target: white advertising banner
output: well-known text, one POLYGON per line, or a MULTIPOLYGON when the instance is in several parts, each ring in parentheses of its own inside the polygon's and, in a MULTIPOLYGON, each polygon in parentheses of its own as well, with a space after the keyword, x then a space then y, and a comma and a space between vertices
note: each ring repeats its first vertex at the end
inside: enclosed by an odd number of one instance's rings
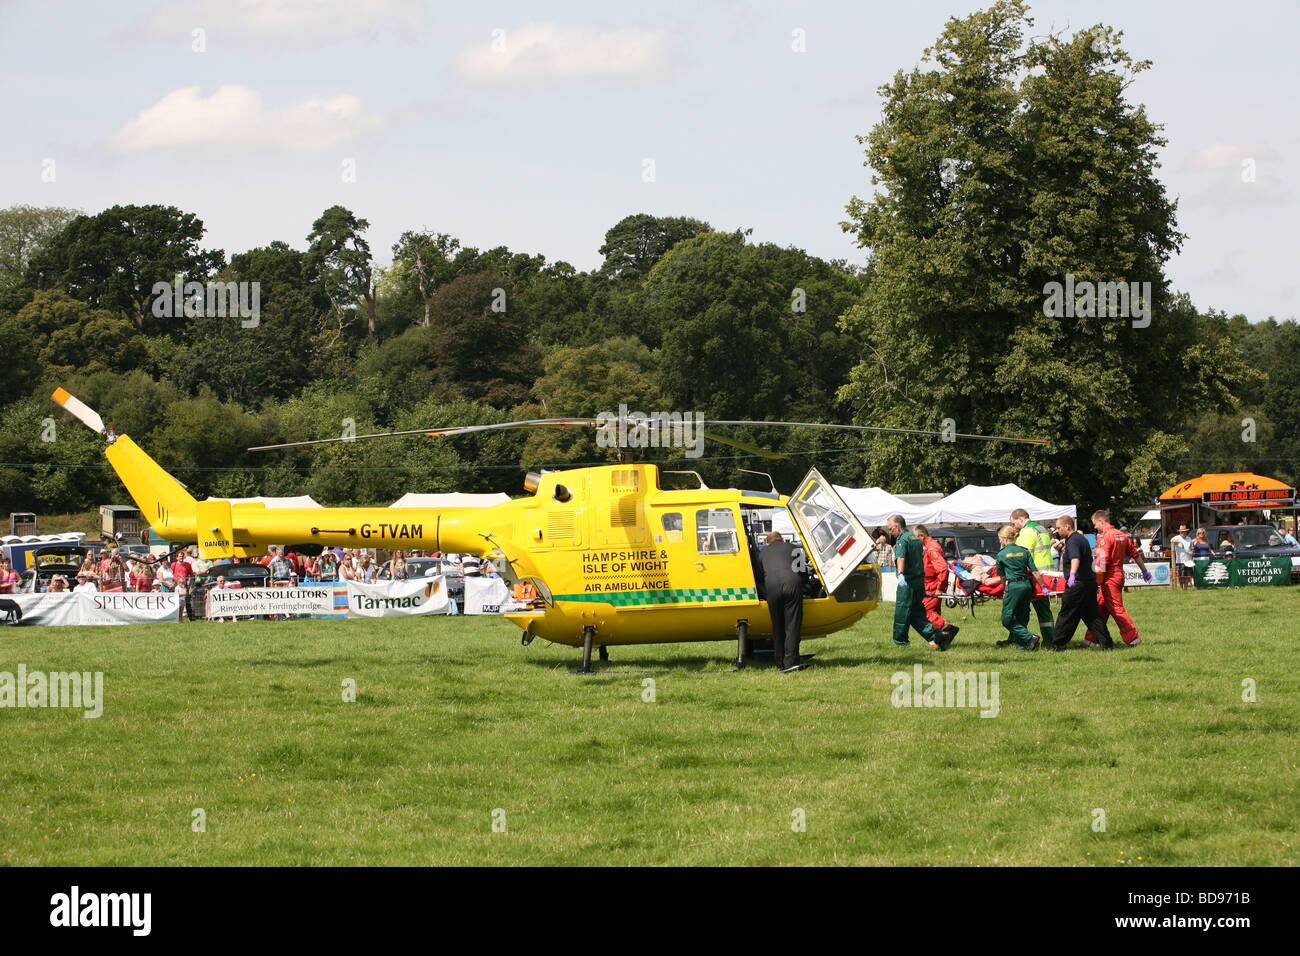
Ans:
POLYGON ((207 592, 205 603, 205 618, 214 619, 249 616, 313 614, 328 614, 334 611, 334 585, 329 584, 294 587, 263 587, 212 589, 207 592))
POLYGON ((21 623, 36 625, 117 625, 179 620, 180 597, 174 593, 158 592, 48 592, 33 594, 11 594, 4 597, 17 603, 22 612, 21 623))
POLYGON ((1136 563, 1125 563, 1124 568, 1124 587, 1129 588, 1149 586, 1169 586, 1171 582, 1170 567, 1167 562, 1147 562, 1147 569, 1153 575, 1150 583, 1143 581, 1141 570, 1136 563))
POLYGON ((347 582, 347 605, 349 618, 367 618, 432 614, 446 614, 448 609, 448 597, 445 577, 439 576, 365 584, 353 581, 347 582))
POLYGON ((464 614, 496 614, 521 607, 519 603, 514 601, 504 580, 498 577, 484 577, 466 576, 465 581, 464 614))

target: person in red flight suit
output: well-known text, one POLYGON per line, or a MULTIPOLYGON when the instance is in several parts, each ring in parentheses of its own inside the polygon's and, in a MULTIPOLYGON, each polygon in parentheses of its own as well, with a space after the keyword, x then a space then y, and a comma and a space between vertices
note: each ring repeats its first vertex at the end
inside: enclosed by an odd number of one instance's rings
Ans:
MULTIPOLYGON (((949 569, 940 543, 929 535, 925 525, 918 525, 913 529, 916 536, 921 541, 923 549, 924 586, 926 596, 922 601, 922 606, 930 623, 937 629, 946 632, 950 630, 954 637, 960 628, 949 623, 939 614, 940 598, 932 595, 939 595, 947 588, 949 569)), ((938 646, 932 642, 932 646, 938 646)))
MULTIPOLYGON (((1092 521, 1098 533, 1096 549, 1097 561, 1098 598, 1103 624, 1110 615, 1114 617, 1125 645, 1134 646, 1142 643, 1137 628, 1123 605, 1124 565, 1129 559, 1137 562, 1145 581, 1150 582, 1151 576, 1135 544, 1129 536, 1111 524, 1109 512, 1101 509, 1092 515, 1092 521)), ((1090 634, 1084 637, 1084 646, 1094 645, 1090 634)))

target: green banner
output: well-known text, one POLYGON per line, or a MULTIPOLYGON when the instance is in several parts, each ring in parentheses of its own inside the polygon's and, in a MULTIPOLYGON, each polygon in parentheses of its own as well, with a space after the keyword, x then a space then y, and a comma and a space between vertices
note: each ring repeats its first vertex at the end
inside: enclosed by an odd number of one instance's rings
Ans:
POLYGON ((1233 586, 1269 585, 1283 585, 1290 584, 1292 563, 1289 557, 1279 558, 1237 558, 1232 561, 1231 575, 1233 586))
POLYGON ((1265 585, 1285 585, 1291 583, 1292 559, 1285 557, 1268 558, 1245 558, 1196 560, 1193 575, 1195 586, 1199 588, 1256 586, 1265 585))

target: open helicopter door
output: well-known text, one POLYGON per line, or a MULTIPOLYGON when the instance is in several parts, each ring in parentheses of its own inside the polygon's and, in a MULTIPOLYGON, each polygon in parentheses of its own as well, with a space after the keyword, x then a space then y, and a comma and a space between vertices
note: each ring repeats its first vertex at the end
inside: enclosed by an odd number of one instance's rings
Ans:
POLYGON ((809 557, 823 579, 828 594, 832 594, 857 566, 873 547, 869 533, 835 491, 832 486, 816 469, 812 469, 789 498, 789 511, 811 553, 809 557))

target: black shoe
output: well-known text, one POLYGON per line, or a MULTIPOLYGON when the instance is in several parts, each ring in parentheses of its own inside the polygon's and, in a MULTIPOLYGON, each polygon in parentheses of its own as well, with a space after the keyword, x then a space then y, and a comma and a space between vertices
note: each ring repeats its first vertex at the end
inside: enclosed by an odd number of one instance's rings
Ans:
POLYGON ((796 664, 782 669, 781 668, 780 673, 785 674, 789 674, 797 672, 807 668, 810 665, 800 664, 796 664))
POLYGON ((1050 649, 1054 652, 1064 652, 1067 648, 1064 646, 1060 646, 1052 644, 1050 649))
POLYGON ((949 624, 940 634, 937 644, 939 651, 946 651, 959 631, 959 627, 949 624))
POLYGON ((1015 642, 1012 639, 1008 638, 1006 639, 997 641, 995 646, 1002 647, 1006 647, 1011 645, 1015 642))
POLYGON ((1040 637, 1036 635, 1033 635, 1030 642, 1021 649, 1027 651, 1033 651, 1037 650, 1040 644, 1040 637))

